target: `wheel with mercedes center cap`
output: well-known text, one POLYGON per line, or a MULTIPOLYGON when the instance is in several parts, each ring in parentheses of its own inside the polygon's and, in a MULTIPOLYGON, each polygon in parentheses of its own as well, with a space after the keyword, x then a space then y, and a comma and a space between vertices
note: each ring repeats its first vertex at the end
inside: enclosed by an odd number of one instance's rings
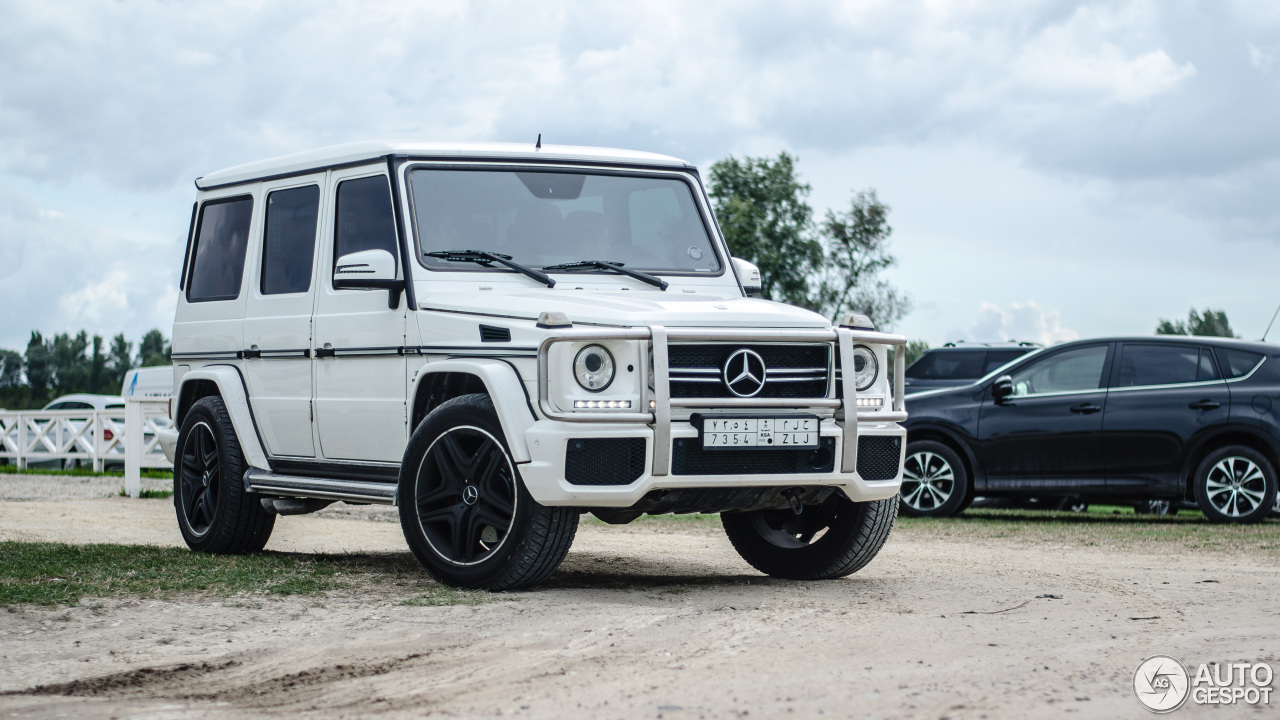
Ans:
POLYGON ((508 590, 535 584, 549 576, 566 556, 577 530, 578 509, 538 505, 527 492, 511 457, 490 396, 474 393, 449 400, 431 412, 410 438, 401 469, 398 504, 402 528, 411 552, 426 571, 442 583, 457 587, 493 590, 508 590))

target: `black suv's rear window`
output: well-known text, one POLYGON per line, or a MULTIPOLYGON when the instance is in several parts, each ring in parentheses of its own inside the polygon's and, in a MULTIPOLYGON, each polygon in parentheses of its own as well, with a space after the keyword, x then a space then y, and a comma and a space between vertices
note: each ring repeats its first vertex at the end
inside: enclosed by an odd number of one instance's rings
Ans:
POLYGON ((922 380, 946 380, 977 379, 984 375, 986 352, 970 350, 928 352, 907 369, 905 377, 922 380))
POLYGON ((1216 351, 1227 378, 1237 378, 1248 374, 1266 357, 1260 353, 1234 349, 1227 349, 1218 347, 1216 351))

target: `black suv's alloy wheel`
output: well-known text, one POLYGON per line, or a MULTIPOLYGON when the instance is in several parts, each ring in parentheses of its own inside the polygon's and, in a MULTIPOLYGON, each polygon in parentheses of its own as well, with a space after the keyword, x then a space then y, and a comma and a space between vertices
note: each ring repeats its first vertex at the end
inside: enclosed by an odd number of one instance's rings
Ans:
POLYGON ((900 510, 904 515, 915 516, 943 517, 953 515, 963 510, 971 499, 966 470, 957 453, 950 447, 942 443, 930 440, 918 440, 908 444, 903 467, 903 479, 900 492, 901 498, 900 510))
POLYGON ((1264 519, 1271 512, 1276 501, 1277 481, 1274 468, 1264 456, 1251 448, 1243 446, 1228 446, 1213 452, 1200 463, 1193 480, 1197 502, 1207 518, 1217 523, 1253 523, 1264 519))

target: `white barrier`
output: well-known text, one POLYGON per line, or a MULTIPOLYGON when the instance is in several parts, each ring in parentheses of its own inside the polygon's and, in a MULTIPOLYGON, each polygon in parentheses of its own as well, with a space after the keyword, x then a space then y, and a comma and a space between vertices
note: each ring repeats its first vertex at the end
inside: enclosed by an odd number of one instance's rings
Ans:
POLYGON ((126 492, 136 499, 140 491, 140 468, 172 468, 160 448, 156 431, 170 425, 167 400, 131 400, 126 398, 124 411, 118 410, 0 411, 0 464, 11 464, 25 470, 33 463, 61 465, 78 461, 100 472, 109 464, 124 464, 126 492))

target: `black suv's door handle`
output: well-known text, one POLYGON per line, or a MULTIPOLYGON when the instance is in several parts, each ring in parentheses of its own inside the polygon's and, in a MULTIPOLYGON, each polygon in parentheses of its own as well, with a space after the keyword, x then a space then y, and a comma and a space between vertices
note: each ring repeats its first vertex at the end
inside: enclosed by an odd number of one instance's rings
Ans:
POLYGON ((1068 408, 1073 413, 1086 414, 1090 414, 1102 411, 1102 406, 1089 403, 1079 405, 1068 408))
POLYGON ((1206 399, 1191 403, 1188 407, 1191 409, 1195 409, 1205 411, 1216 409, 1220 407, 1220 403, 1210 399, 1206 399))

